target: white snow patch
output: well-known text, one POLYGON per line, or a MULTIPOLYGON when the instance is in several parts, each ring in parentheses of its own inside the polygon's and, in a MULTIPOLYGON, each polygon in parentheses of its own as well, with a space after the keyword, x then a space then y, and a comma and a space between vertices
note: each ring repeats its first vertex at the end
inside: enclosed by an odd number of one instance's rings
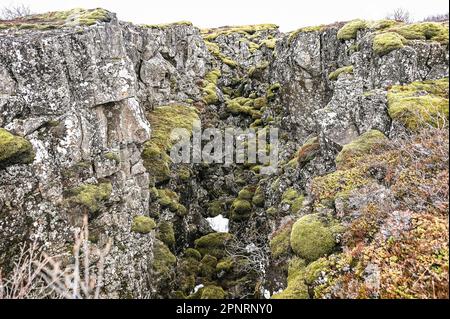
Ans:
POLYGON ((192 293, 195 293, 200 289, 204 287, 204 285, 202 284, 200 284, 195 287, 194 288, 194 292, 192 293))
POLYGON ((219 214, 219 215, 213 218, 207 218, 207 220, 209 224, 214 231, 219 232, 228 233, 229 231, 229 219, 223 217, 223 215, 219 214))

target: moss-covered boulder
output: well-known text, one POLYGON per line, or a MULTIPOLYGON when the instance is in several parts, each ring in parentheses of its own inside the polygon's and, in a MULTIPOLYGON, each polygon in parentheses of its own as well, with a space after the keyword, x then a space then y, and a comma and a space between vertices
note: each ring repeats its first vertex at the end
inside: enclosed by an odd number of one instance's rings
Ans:
POLYGON ((168 153, 172 147, 174 142, 171 138, 171 133, 173 129, 184 129, 187 134, 192 134, 193 126, 195 122, 199 120, 198 114, 195 108, 183 105, 170 105, 158 107, 147 115, 152 128, 151 139, 145 143, 142 155, 144 161, 144 165, 147 170, 156 183, 165 182, 171 178, 171 173, 170 168, 171 160, 168 153))
POLYGON ((250 217, 252 210, 252 205, 250 201, 241 199, 237 198, 239 199, 234 200, 231 207, 231 219, 235 221, 241 221, 246 220, 250 217))
POLYGON ((354 20, 347 23, 339 30, 337 34, 337 38, 340 40, 347 40, 356 39, 357 33, 360 30, 367 28, 368 26, 367 22, 363 20, 357 19, 358 20, 354 20))
POLYGON ((449 115, 449 102, 448 98, 449 86, 448 78, 437 80, 432 80, 420 82, 414 82, 407 85, 397 85, 390 88, 388 92, 388 110, 391 118, 401 123, 410 130, 415 131, 427 125, 437 126, 441 126, 448 123, 449 115))
POLYGON ((213 200, 208 204, 208 208, 207 212, 209 217, 215 217, 219 215, 219 214, 223 214, 226 208, 226 204, 225 200, 213 200))
POLYGON ((382 149, 386 145, 387 141, 387 137, 381 132, 377 130, 371 130, 364 133, 350 143, 344 146, 340 153, 337 156, 335 161, 338 169, 344 166, 349 167, 353 163, 357 162, 358 160, 372 152, 382 149))
POLYGON ((393 32, 388 32, 384 33, 378 34, 374 37, 373 44, 373 50, 377 55, 382 56, 387 54, 393 51, 405 47, 403 46, 407 43, 406 39, 397 33, 393 32))
POLYGON ((69 204, 79 205, 85 208, 90 212, 96 212, 100 209, 103 202, 108 200, 112 192, 112 187, 111 183, 107 182, 108 183, 101 183, 97 185, 91 184, 85 184, 74 188, 67 192, 69 195, 68 200, 69 204))
POLYGON ((232 239, 232 235, 228 233, 211 233, 204 236, 194 241, 195 247, 200 253, 204 256, 208 254, 217 258, 220 259, 225 256, 225 248, 228 241, 232 239))
POLYGON ((133 218, 133 222, 132 224, 131 231, 139 233, 144 234, 150 233, 156 226, 155 222, 152 218, 145 216, 140 215, 133 218))
POLYGON ((309 262, 316 260, 321 257, 328 255, 332 252, 336 244, 335 236, 331 227, 328 227, 316 213, 311 215, 307 215, 301 218, 293 225, 290 237, 290 241, 291 247, 297 256, 309 262))
POLYGON ((265 195, 261 187, 257 187, 257 188, 252 198, 252 204, 258 207, 264 207, 265 199, 265 195))
POLYGON ((21 137, 13 135, 8 131, 0 127, 0 170, 14 164, 29 164, 33 162, 35 155, 32 145, 29 141, 21 137))

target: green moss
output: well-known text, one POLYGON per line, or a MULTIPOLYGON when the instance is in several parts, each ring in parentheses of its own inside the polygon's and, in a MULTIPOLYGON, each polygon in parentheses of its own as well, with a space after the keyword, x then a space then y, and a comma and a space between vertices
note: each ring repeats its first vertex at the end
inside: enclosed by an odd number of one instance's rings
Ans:
POLYGON ((217 85, 218 80, 221 76, 221 71, 218 69, 214 69, 210 71, 210 72, 206 74, 205 79, 207 81, 216 85, 217 85))
POLYGON ((255 76, 256 74, 260 74, 263 71, 269 66, 269 62, 267 60, 256 65, 251 67, 248 72, 248 76, 251 78, 255 76))
POLYGON ((356 167, 343 171, 341 170, 322 176, 315 177, 312 182, 312 188, 311 190, 316 200, 320 202, 323 201, 333 201, 337 197, 347 198, 350 192, 368 184, 370 180, 366 175, 365 167, 356 167))
POLYGON ((380 56, 386 55, 392 51, 402 48, 407 42, 405 38, 398 34, 393 32, 388 32, 384 33, 378 34, 374 37, 373 44, 373 49, 376 54, 380 56))
POLYGON ((227 273, 232 271, 235 263, 233 259, 234 258, 228 257, 222 259, 217 263, 216 268, 217 273, 225 272, 227 273))
POLYGON ((171 133, 173 129, 178 128, 187 130, 188 134, 192 132, 194 123, 199 120, 198 114, 196 108, 180 105, 173 105, 169 106, 163 106, 157 108, 147 116, 151 125, 152 129, 151 139, 145 143, 142 157, 144 161, 144 165, 151 176, 159 183, 169 180, 171 176, 169 167, 171 160, 167 153, 169 152, 173 145, 171 138, 171 133))
POLYGON ((27 140, 21 137, 13 135, 8 131, 0 127, 0 169, 5 168, 11 165, 20 164, 31 164, 34 160, 35 154, 33 150, 32 144, 27 140))
POLYGON ((289 205, 291 213, 297 213, 302 207, 304 199, 304 195, 298 194, 297 190, 296 190, 292 188, 288 188, 283 194, 281 203, 284 205, 289 205))
POLYGON ((262 119, 256 119, 250 126, 250 128, 257 128, 262 126, 263 124, 263 123, 262 119))
POLYGON ((220 70, 216 69, 214 69, 205 75, 205 83, 203 89, 202 88, 203 94, 203 101, 207 104, 214 104, 218 102, 217 85, 218 79, 220 78, 221 74, 220 70))
POLYGON ((201 295, 200 299, 225 299, 226 295, 226 294, 222 287, 211 285, 209 286, 203 287, 201 291, 201 295))
POLYGON ((226 101, 226 110, 233 115, 247 115, 252 116, 255 110, 252 108, 253 104, 253 100, 248 98, 241 97, 237 97, 237 98, 230 100, 226 101))
POLYGON ((266 96, 268 100, 273 100, 275 97, 277 92, 281 89, 281 85, 278 83, 274 83, 267 89, 266 96))
POLYGON ((402 86, 393 86, 388 92, 388 110, 391 118, 398 121, 409 129, 414 131, 426 125, 441 126, 448 122, 449 115, 448 86, 448 77, 440 80, 417 82, 402 86))
POLYGON ((68 201, 73 204, 81 205, 88 209, 91 212, 97 212, 101 207, 101 202, 108 200, 110 196, 112 191, 112 187, 111 183, 101 183, 97 185, 87 184, 74 188, 69 191, 69 196, 68 201))
POLYGON ((189 181, 191 177, 191 171, 188 167, 182 166, 177 170, 177 174, 176 175, 181 179, 179 180, 185 181, 189 181))
POLYGON ((421 22, 423 23, 406 24, 408 25, 397 26, 390 29, 389 30, 397 33, 406 39, 411 40, 430 40, 439 42, 443 44, 448 44, 449 35, 449 29, 448 24, 443 23, 431 22, 421 22))
POLYGON ((277 41, 276 37, 271 39, 266 39, 261 41, 261 44, 265 46, 270 49, 275 49, 277 41))
POLYGON ((175 243, 175 235, 173 225, 171 222, 167 221, 161 221, 158 226, 158 239, 159 239, 170 248, 170 247, 174 247, 175 243))
POLYGON ((177 22, 170 23, 164 24, 159 24, 151 25, 145 24, 141 26, 147 28, 152 29, 158 29, 163 30, 171 27, 186 26, 192 26, 192 23, 188 21, 179 21, 177 22))
POLYGON ((225 27, 214 29, 207 29, 201 30, 202 35, 205 40, 210 41, 214 41, 217 37, 222 36, 227 36, 235 33, 244 35, 245 36, 252 35, 258 32, 274 30, 278 29, 278 26, 273 24, 259 24, 257 25, 247 25, 243 26, 225 27))
POLYGON ((208 254, 215 257, 219 259, 223 257, 225 253, 225 247, 227 243, 232 237, 232 235, 228 233, 211 233, 204 236, 194 241, 195 247, 200 253, 204 256, 208 254))
POLYGON ((304 279, 306 284, 308 285, 312 285, 322 274, 322 273, 326 273, 329 269, 330 267, 330 263, 327 258, 319 258, 319 259, 311 263, 306 267, 304 275, 304 279))
POLYGON ((182 217, 187 213, 187 209, 181 204, 179 202, 179 195, 176 193, 168 189, 159 189, 158 192, 158 202, 161 206, 163 208, 167 208, 171 211, 182 217))
POLYGON ((198 250, 191 248, 187 248, 184 253, 185 257, 190 258, 192 258, 199 261, 201 260, 201 254, 198 250))
POLYGON ((260 207, 264 207, 265 199, 265 195, 263 191, 259 186, 256 190, 252 199, 252 203, 256 206, 260 207))
POLYGON ((340 68, 329 74, 329 79, 332 81, 336 81, 342 73, 343 74, 353 74, 353 66, 351 65, 349 66, 345 66, 340 68))
POLYGON ((150 233, 156 226, 156 225, 155 221, 151 218, 146 216, 141 215, 133 218, 133 222, 132 224, 131 231, 139 233, 144 234, 150 233))
POLYGON ((252 210, 252 206, 250 202, 247 200, 237 199, 233 201, 231 208, 231 219, 235 221, 240 221, 248 219, 250 217, 252 210))
POLYGON ((213 217, 215 217, 224 212, 226 203, 222 200, 213 200, 215 201, 211 201, 208 205, 208 216, 213 217))
POLYGON ((347 40, 356 39, 357 33, 360 30, 364 29, 368 27, 367 22, 363 20, 357 19, 358 20, 354 20, 347 23, 339 30, 337 34, 337 38, 340 40, 347 40))
POLYGON ((166 277, 170 273, 171 273, 176 263, 176 257, 172 254, 170 250, 166 245, 159 241, 156 241, 154 245, 153 254, 154 259, 153 260, 152 266, 155 272, 166 277))
POLYGON ((276 233, 276 235, 272 237, 269 244, 272 257, 275 259, 285 256, 289 253, 290 249, 290 237, 292 226, 287 226, 289 227, 285 227, 276 233))
POLYGON ((110 22, 113 15, 106 10, 98 8, 99 9, 92 9, 88 10, 82 9, 74 9, 66 11, 52 12, 31 15, 12 21, 3 22, 0 26, 0 29, 16 29, 20 30, 31 29, 42 31, 72 26, 88 26, 96 24, 100 22, 110 22))
POLYGON ((289 37, 289 41, 290 43, 296 39, 298 35, 302 33, 317 32, 321 32, 325 30, 327 26, 323 25, 317 25, 319 26, 314 26, 304 27, 290 33, 289 37))
POLYGON ((267 214, 271 216, 276 216, 278 214, 278 210, 274 207, 269 207, 266 211, 267 214))
POLYGON ((113 161, 117 163, 118 165, 121 162, 120 157, 120 155, 116 153, 112 152, 108 152, 103 156, 107 159, 111 161, 113 161))
POLYGON ((245 186, 238 194, 238 199, 246 200, 248 201, 252 200, 253 197, 255 192, 255 187, 253 186, 245 186))
POLYGON ((267 98, 265 97, 261 97, 254 99, 253 106, 253 108, 257 110, 261 110, 263 107, 267 107, 268 103, 267 102, 267 98))
POLYGON ((305 261, 299 258, 293 258, 290 262, 289 266, 288 275, 288 286, 283 292, 276 294, 271 298, 275 299, 309 299, 308 288, 304 281, 305 261))
POLYGON ((371 23, 370 28, 376 30, 384 30, 400 24, 402 24, 401 23, 395 20, 383 19, 385 20, 374 21, 376 22, 371 23))
POLYGON ((215 275, 216 272, 217 258, 208 254, 202 258, 200 265, 200 270, 199 274, 203 277, 208 279, 212 279, 215 275))
POLYGON ((311 215, 307 215, 301 218, 293 225, 290 237, 291 248, 299 257, 311 262, 329 254, 332 252, 336 244, 333 231, 330 227, 326 226, 317 214, 313 214, 311 215))
POLYGON ((371 130, 364 133, 350 143, 344 146, 340 153, 336 156, 336 164, 338 168, 349 163, 355 162, 359 159, 369 154, 373 151, 377 149, 382 147, 386 144, 387 140, 386 136, 381 132, 377 130, 371 130))

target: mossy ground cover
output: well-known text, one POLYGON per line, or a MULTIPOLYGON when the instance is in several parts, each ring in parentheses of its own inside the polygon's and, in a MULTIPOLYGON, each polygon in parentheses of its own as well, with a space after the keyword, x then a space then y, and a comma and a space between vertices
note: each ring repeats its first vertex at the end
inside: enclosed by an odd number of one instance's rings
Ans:
POLYGON ((109 22, 112 18, 112 14, 106 10, 98 8, 99 9, 74 9, 66 11, 52 12, 32 15, 9 21, 0 21, 0 30, 5 29, 12 29, 21 30, 25 29, 48 30, 66 27, 79 26, 90 26, 102 22, 109 22))
POLYGON ((237 33, 246 36, 252 35, 258 32, 272 30, 277 30, 278 26, 274 24, 261 24, 257 25, 251 25, 241 26, 229 27, 225 27, 214 29, 206 29, 200 30, 205 40, 211 41, 215 40, 218 36, 226 36, 237 33))
POLYGON ((400 122, 408 129, 415 131, 427 125, 437 126, 441 126, 448 122, 449 114, 449 108, 448 91, 449 85, 448 78, 437 80, 433 80, 421 82, 416 82, 406 85, 397 85, 392 87, 388 92, 388 111, 392 119, 400 122))
POLYGON ((361 157, 368 156, 373 152, 379 152, 383 150, 383 148, 387 141, 387 137, 381 132, 377 130, 371 130, 364 133, 350 143, 344 146, 340 153, 337 156, 335 161, 338 168, 348 167, 352 167, 361 157))
POLYGON ((87 184, 81 185, 70 190, 68 193, 69 194, 68 199, 69 203, 77 205, 80 205, 85 208, 90 212, 97 212, 101 207, 102 203, 108 200, 112 192, 112 185, 108 182, 109 183, 91 184, 87 184))

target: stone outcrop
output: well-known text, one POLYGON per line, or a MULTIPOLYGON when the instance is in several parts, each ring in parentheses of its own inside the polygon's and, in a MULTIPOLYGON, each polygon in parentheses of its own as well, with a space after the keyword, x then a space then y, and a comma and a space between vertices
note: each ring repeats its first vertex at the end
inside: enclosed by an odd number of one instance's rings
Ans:
MULTIPOLYGON (((113 13, 98 9, 93 11, 73 10, 65 13, 41 15, 16 21, 0 22, 0 227, 0 266, 8 270, 22 243, 36 241, 50 253, 56 254, 69 248, 75 228, 80 226, 83 214, 89 214, 90 242, 101 247, 110 237, 114 244, 106 260, 103 296, 113 298, 258 297, 268 296, 286 287, 287 260, 304 247, 301 238, 291 237, 295 244, 291 252, 289 241, 292 225, 301 216, 312 213, 328 221, 309 223, 301 233, 314 232, 314 224, 320 224, 328 239, 324 252, 307 247, 314 260, 291 260, 290 278, 307 278, 326 263, 323 258, 339 250, 340 222, 347 225, 360 215, 360 209, 380 198, 390 198, 393 210, 397 209, 395 197, 387 185, 359 181, 364 190, 349 188, 349 194, 331 197, 322 190, 328 176, 345 175, 348 170, 336 166, 335 159, 345 146, 360 138, 355 146, 367 149, 361 136, 374 131, 392 139, 408 129, 389 112, 388 94, 393 86, 448 78, 448 40, 439 33, 447 24, 433 24, 434 38, 409 35, 407 27, 394 22, 366 24, 344 39, 340 30, 353 27, 341 24, 303 29, 284 35, 273 24, 201 30, 186 22, 164 25, 134 25, 119 21, 113 13), (172 164, 166 153, 172 142, 160 134, 175 126, 193 129, 185 120, 198 117, 205 127, 280 128, 280 156, 283 163, 276 175, 266 176, 259 174, 260 166, 236 164, 226 167, 219 164, 172 164), (374 37, 388 32, 406 39, 393 50, 382 55, 374 49, 374 37), (207 219, 220 215, 230 219, 230 234, 215 233, 207 219), (178 108, 171 121, 163 121, 160 116, 171 106, 178 108), (137 220, 152 227, 136 228, 137 220), (373 198, 362 195, 370 191, 378 195, 373 198)), ((309 296, 314 280, 297 285, 290 280, 284 297, 309 296)), ((440 98, 448 100, 448 81, 440 98)), ((315 297, 334 296, 331 291, 315 297)))

